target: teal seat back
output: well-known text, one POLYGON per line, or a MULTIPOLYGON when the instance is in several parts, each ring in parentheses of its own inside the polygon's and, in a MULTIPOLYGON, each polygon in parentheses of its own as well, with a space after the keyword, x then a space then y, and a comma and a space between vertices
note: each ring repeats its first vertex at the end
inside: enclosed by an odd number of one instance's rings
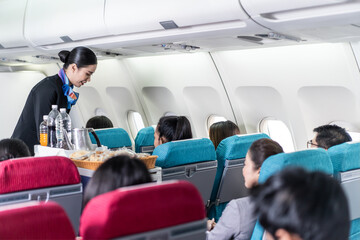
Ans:
MULTIPOLYGON (((124 147, 131 148, 132 144, 129 135, 124 129, 120 128, 109 128, 105 129, 98 129, 94 131, 97 135, 99 139, 101 144, 108 147, 109 149, 114 148, 120 148, 124 147)), ((95 139, 91 133, 89 133, 92 144, 96 144, 96 140, 95 139)))
POLYGON ((135 140, 135 152, 140 153, 143 147, 153 147, 154 145, 154 129, 151 125, 150 127, 143 128, 138 132, 136 137, 135 140))
POLYGON ((201 139, 193 139, 177 141, 170 142, 160 145, 154 149, 153 155, 157 155, 156 166, 164 168, 168 168, 182 165, 201 162, 208 161, 212 161, 216 160, 216 156, 214 147, 211 141, 205 137, 201 139))

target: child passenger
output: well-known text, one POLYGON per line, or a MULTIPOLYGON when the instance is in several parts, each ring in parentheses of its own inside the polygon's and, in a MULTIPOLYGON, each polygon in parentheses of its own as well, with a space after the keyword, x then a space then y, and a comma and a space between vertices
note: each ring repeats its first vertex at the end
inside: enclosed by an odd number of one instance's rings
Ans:
POLYGON ((85 207, 88 202, 93 198, 101 194, 109 192, 121 187, 146 183, 151 182, 151 177, 146 166, 142 161, 135 157, 131 157, 125 154, 123 155, 115 156, 111 158, 106 161, 97 169, 86 187, 84 195, 84 202, 83 206, 85 207))
POLYGON ((165 143, 178 140, 190 139, 192 138, 192 134, 191 127, 189 120, 184 116, 163 116, 165 117, 161 117, 156 127, 154 135, 154 146, 156 147, 164 143, 165 143))
POLYGON ((209 133, 209 137, 210 139, 213 143, 216 149, 220 142, 224 139, 231 136, 235 135, 240 134, 240 131, 237 125, 231 121, 227 120, 228 121, 223 121, 215 123, 210 126, 209 133))
MULTIPOLYGON (((245 197, 230 201, 223 212, 217 224, 215 226, 214 220, 208 220, 208 225, 207 240, 227 240, 231 239, 240 240, 250 240, 256 220, 254 213, 253 215, 254 206, 249 197, 245 197)), ((270 139, 264 138, 253 142, 248 151, 245 160, 245 164, 243 170, 243 174, 245 181, 245 188, 251 188, 258 185, 258 181, 261 167, 265 159, 273 155, 284 152, 283 151, 282 147, 276 142, 270 139)))

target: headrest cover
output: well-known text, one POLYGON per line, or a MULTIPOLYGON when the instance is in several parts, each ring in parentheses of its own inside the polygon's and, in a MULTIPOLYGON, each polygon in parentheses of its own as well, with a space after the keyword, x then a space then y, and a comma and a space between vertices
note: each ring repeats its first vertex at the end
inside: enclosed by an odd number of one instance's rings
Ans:
MULTIPOLYGON (((132 145, 131 140, 128 134, 124 129, 120 128, 109 128, 105 129, 98 129, 94 131, 97 135, 99 139, 101 144, 108 147, 108 148, 112 148, 131 147, 132 145)), ((89 133, 92 144, 96 144, 96 141, 92 133, 89 133)))
POLYGON ((213 144, 210 140, 206 138, 200 139, 193 139, 177 141, 170 142, 160 145, 154 149, 153 155, 157 155, 158 157, 155 165, 163 168, 167 168, 181 165, 194 163, 207 161, 216 160, 216 156, 215 149, 213 144))
POLYGON ((261 133, 259 134, 240 135, 236 135, 226 138, 221 141, 216 150, 217 157, 218 161, 221 160, 225 159, 229 160, 245 158, 248 150, 253 142, 259 139, 266 138, 270 138, 267 134, 261 133))
POLYGON ((0 238, 3 239, 68 239, 75 240, 75 234, 71 224, 64 210, 56 202, 50 202, 44 203, 43 202, 39 203, 26 204, 29 206, 20 207, 21 204, 12 205, 11 208, 4 210, 0 210, 0 221, 2 225, 0 229, 0 238))
POLYGON ((334 172, 337 173, 338 172, 342 172, 360 168, 360 143, 358 142, 356 143, 345 143, 334 146, 328 149, 328 153, 332 162, 334 168, 334 172))
POLYGON ((80 176, 74 163, 69 159, 65 157, 55 156, 51 156, 49 157, 37 157, 13 159, 0 162, 0 194, 42 188, 74 184, 80 183, 80 176))
POLYGON ((205 210, 202 199, 197 189, 190 183, 183 181, 171 181, 158 184, 152 183, 129 187, 122 188, 96 197, 87 204, 81 216, 80 233, 84 240, 91 239, 108 239, 156 230, 182 224, 205 219, 205 210))
POLYGON ((271 156, 265 160, 261 167, 260 172, 259 181, 260 183, 265 182, 267 178, 286 167, 291 166, 299 166, 304 168, 310 171, 320 171, 324 172, 328 174, 333 174, 333 167, 329 156, 325 150, 321 148, 311 149, 289 153, 281 153, 271 156))
POLYGON ((135 140, 135 152, 140 153, 140 147, 145 146, 153 146, 154 144, 154 129, 151 125, 150 127, 143 128, 138 132, 136 137, 135 140))

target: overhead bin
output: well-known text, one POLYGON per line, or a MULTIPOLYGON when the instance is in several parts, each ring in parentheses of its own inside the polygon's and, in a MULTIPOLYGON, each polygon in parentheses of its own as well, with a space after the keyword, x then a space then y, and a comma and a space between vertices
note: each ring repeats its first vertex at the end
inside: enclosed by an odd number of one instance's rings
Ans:
POLYGON ((0 52, 7 51, 12 49, 27 48, 28 44, 23 35, 23 27, 24 17, 26 6, 26 0, 2 0, 0 3, 0 52))
POLYGON ((43 46, 47 45, 71 42, 104 36, 108 34, 104 23, 104 0, 50 0, 28 0, 26 11, 24 34, 26 38, 36 46, 43 46))
MULTIPOLYGON (((296 0, 292 1, 286 0, 240 0, 240 2, 246 12, 250 15, 253 20, 262 25, 277 31, 293 31, 297 29, 310 29, 327 28, 331 31, 334 26, 343 26, 350 25, 355 28, 355 25, 360 23, 360 0, 296 0)), ((359 30, 354 31, 360 31, 360 27, 359 30)))
MULTIPOLYGON (((107 0, 105 8, 105 23, 111 34, 115 35, 147 32, 154 31, 186 28, 216 23, 237 22, 241 21, 245 22, 250 19, 242 9, 238 0, 186 0, 151 0, 107 0)), ((244 29, 247 24, 243 24, 244 29)))

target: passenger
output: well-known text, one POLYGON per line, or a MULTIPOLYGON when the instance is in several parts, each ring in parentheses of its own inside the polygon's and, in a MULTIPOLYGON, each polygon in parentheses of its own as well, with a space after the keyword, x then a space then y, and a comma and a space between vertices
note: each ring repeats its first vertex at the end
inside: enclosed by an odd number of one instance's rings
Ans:
POLYGON ((191 127, 189 120, 184 116, 163 116, 165 117, 161 117, 156 127, 156 129, 154 133, 154 146, 156 147, 164 143, 165 143, 178 140, 190 139, 192 138, 192 134, 191 127))
POLYGON ((324 173, 318 172, 308 172, 301 168, 288 168, 270 177, 267 181, 252 192, 252 197, 255 207, 255 213, 258 217, 260 223, 266 231, 266 239, 309 240, 343 240, 348 239, 350 224, 349 210, 347 200, 343 191, 340 185, 336 180, 324 173))
POLYGON ((147 168, 143 162, 137 158, 134 158, 127 155, 119 155, 111 158, 106 161, 96 170, 91 179, 86 187, 84 195, 84 202, 83 206, 85 207, 88 202, 93 198, 101 194, 109 192, 118 188, 133 185, 141 184, 151 182, 152 180, 147 168))
POLYGON ((18 139, 2 139, 0 142, 0 161, 2 161, 14 158, 28 157, 32 155, 31 154, 28 147, 22 140, 18 139))
POLYGON ((104 116, 94 116, 88 120, 86 124, 86 128, 100 129, 105 128, 113 128, 113 124, 111 120, 108 117, 104 116))
POLYGON ((314 138, 306 143, 308 148, 312 147, 328 149, 333 146, 347 142, 352 141, 352 140, 351 136, 347 133, 345 129, 340 127, 336 125, 325 125, 317 127, 313 130, 315 134, 314 138))
POLYGON ((23 140, 29 148, 32 154, 34 154, 34 145, 39 144, 39 126, 43 119, 43 115, 48 115, 51 110, 52 110, 51 105, 58 105, 58 109, 66 107, 68 114, 72 105, 76 104, 79 97, 79 94, 73 91, 73 86, 80 87, 91 80, 91 75, 95 72, 97 65, 97 58, 93 51, 85 47, 76 47, 71 52, 67 51, 62 51, 58 53, 60 60, 64 63, 63 67, 58 74, 45 78, 34 86, 29 94, 26 102, 11 138, 17 138, 23 140))
MULTIPOLYGON (((254 206, 249 197, 245 197, 230 201, 223 212, 217 224, 215 226, 214 220, 208 220, 208 226, 207 239, 210 240, 214 239, 219 240, 235 239, 238 240, 247 240, 251 238, 252 232, 257 218, 253 214, 254 206), (213 231, 210 229, 214 227, 213 231)), ((243 170, 243 174, 245 181, 245 187, 248 189, 258 185, 259 174, 262 165, 266 158, 279 153, 283 152, 282 147, 276 142, 270 139, 264 138, 255 141, 250 147, 247 153, 243 170)))
POLYGON ((210 126, 209 133, 209 137, 210 139, 213 143, 216 149, 220 142, 224 139, 231 136, 235 135, 240 134, 240 131, 237 125, 231 121, 227 120, 228 121, 223 121, 215 123, 210 126))

